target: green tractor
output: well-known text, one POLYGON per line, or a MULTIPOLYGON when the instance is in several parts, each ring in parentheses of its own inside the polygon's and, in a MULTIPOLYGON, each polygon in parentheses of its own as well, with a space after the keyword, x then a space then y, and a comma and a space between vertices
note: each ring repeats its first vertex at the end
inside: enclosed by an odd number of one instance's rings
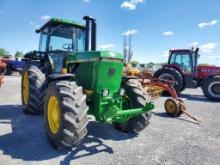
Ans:
POLYGON ((96 20, 85 15, 84 19, 86 23, 85 25, 72 21, 61 19, 51 19, 36 32, 40 34, 39 50, 27 53, 24 57, 25 65, 24 71, 22 77, 21 91, 22 95, 23 110, 25 114, 43 114, 45 121, 47 135, 49 140, 52 145, 59 149, 70 148, 80 142, 87 134, 88 115, 93 115, 98 122, 105 123, 110 123, 114 124, 115 128, 123 132, 131 133, 137 133, 144 129, 149 123, 151 115, 151 111, 155 106, 150 102, 147 94, 140 84, 137 79, 122 76, 124 64, 123 55, 115 52, 105 51, 96 51, 96 20))

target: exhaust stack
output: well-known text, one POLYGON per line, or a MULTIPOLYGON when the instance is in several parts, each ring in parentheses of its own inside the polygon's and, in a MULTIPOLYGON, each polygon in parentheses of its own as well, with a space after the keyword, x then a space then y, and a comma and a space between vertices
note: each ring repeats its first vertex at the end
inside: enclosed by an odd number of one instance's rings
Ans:
POLYGON ((84 16, 83 18, 86 22, 86 31, 85 36, 86 34, 85 39, 85 51, 95 51, 96 49, 96 20, 93 18, 89 16, 84 16))

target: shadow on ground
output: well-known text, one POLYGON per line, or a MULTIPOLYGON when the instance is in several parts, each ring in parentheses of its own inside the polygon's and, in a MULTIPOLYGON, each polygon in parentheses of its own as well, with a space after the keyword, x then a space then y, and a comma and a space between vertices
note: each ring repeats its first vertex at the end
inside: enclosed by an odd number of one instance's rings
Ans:
MULTIPOLYGON (((185 94, 181 93, 179 96, 179 98, 183 98, 191 101, 196 101, 207 102, 214 103, 218 101, 213 101, 208 99, 203 95, 199 95, 189 94, 185 94)), ((169 98, 171 97, 170 94, 163 94, 162 97, 169 98)))
POLYGON ((135 136, 121 133, 117 131, 109 124, 100 124, 92 120, 88 125, 88 136, 85 138, 83 143, 69 151, 59 151, 53 148, 48 142, 44 128, 44 122, 42 116, 27 116, 22 113, 22 105, 2 105, 0 108, 0 146, 0 150, 2 150, 4 155, 9 155, 13 158, 20 159, 28 161, 36 161, 47 160, 59 156, 65 156, 61 164, 68 164, 71 160, 87 156, 96 154, 102 152, 113 153, 113 149, 109 146, 105 144, 103 140, 107 140, 108 139, 118 141, 129 139, 135 136), (12 127, 11 129, 6 131, 8 133, 4 134, 4 129, 12 127))
POLYGON ((154 115, 159 117, 168 118, 172 118, 174 120, 180 120, 186 122, 192 123, 195 124, 199 124, 195 122, 190 118, 189 119, 181 118, 181 116, 175 117, 169 115, 165 112, 153 112, 154 115))
POLYGON ((188 99, 186 100, 196 101, 207 102, 214 103, 215 101, 208 100, 205 96, 201 95, 197 95, 185 94, 181 94, 180 97, 183 98, 188 99))

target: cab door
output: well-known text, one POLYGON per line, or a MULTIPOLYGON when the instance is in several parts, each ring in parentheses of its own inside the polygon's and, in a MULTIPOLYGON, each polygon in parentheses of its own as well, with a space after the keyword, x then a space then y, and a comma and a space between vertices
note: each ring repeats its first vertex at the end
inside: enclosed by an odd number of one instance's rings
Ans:
POLYGON ((179 68, 180 68, 184 75, 186 74, 189 75, 189 74, 191 75, 193 74, 193 70, 192 63, 193 62, 191 57, 190 52, 173 52, 171 55, 169 62, 169 64, 174 65, 175 65, 179 68))

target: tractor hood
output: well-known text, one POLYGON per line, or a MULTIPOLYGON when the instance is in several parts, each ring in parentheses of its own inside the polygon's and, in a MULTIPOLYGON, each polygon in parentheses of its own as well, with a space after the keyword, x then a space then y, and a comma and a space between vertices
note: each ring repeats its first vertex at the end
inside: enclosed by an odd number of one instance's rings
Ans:
POLYGON ((220 67, 214 66, 201 66, 201 65, 197 67, 198 72, 198 76, 202 78, 205 78, 212 75, 220 75, 220 67))
POLYGON ((68 62, 71 63, 80 62, 84 62, 101 61, 110 61, 119 62, 123 62, 123 55, 119 53, 115 52, 107 51, 91 51, 87 52, 81 52, 77 53, 73 56, 69 56, 68 58, 68 62))

